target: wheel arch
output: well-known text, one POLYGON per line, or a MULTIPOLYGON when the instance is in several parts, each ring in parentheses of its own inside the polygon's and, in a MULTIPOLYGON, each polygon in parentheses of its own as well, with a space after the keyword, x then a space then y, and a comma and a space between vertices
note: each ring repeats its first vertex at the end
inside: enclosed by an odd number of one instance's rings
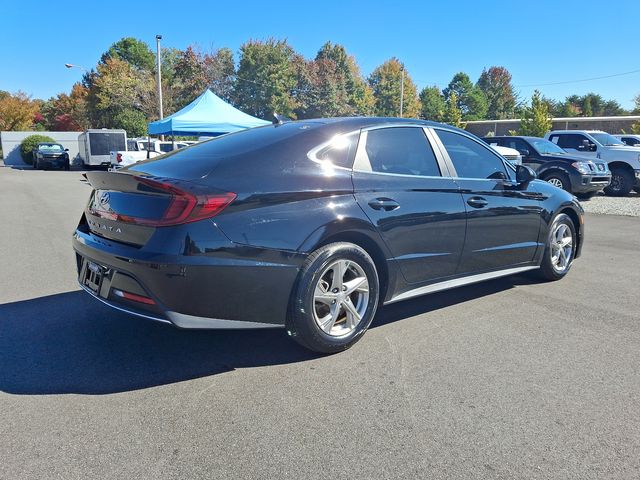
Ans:
POLYGON ((581 236, 582 229, 581 216, 575 209, 568 206, 566 206, 560 209, 557 214, 564 214, 568 215, 574 225, 574 229, 576 233, 576 258, 578 257, 581 251, 582 243, 582 234, 581 236))
POLYGON ((340 242, 346 242, 354 244, 366 251, 372 259, 378 273, 380 297, 381 303, 386 297, 390 283, 390 273, 386 255, 380 245, 368 235, 360 231, 354 230, 348 230, 334 233, 325 237, 316 244, 313 249, 315 250, 331 243, 340 242))
POLYGON ((608 166, 611 171, 614 168, 620 168, 626 170, 633 175, 634 174, 634 170, 630 164, 626 162, 622 161, 613 161, 608 163, 608 166))
POLYGON ((565 176, 569 182, 569 187, 573 188, 571 173, 565 168, 561 166, 557 165, 553 165, 546 168, 538 174, 538 178, 546 181, 546 179, 554 174, 561 174, 565 176))

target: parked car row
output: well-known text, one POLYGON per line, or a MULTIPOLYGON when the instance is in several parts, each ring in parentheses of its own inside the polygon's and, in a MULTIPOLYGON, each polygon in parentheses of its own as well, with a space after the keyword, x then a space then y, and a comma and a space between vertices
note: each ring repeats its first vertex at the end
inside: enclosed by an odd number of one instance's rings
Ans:
POLYGON ((640 148, 625 145, 621 140, 603 131, 587 130, 559 130, 546 133, 544 137, 568 152, 573 152, 589 159, 605 161, 611 172, 611 183, 604 193, 615 196, 625 196, 633 189, 640 192, 640 148))
POLYGON ((522 156, 523 164, 533 169, 537 174, 539 178, 548 182, 557 187, 572 193, 581 199, 588 199, 592 197, 599 191, 609 187, 611 180, 611 174, 605 161, 593 161, 584 157, 570 154, 555 144, 542 138, 523 136, 502 136, 500 137, 487 137, 483 139, 490 145, 494 145, 516 149, 522 156))
POLYGON ((170 152, 176 149, 183 148, 194 142, 182 142, 162 141, 158 139, 140 138, 127 140, 127 150, 110 151, 111 168, 119 168, 131 165, 140 161, 155 157, 164 153, 170 152))

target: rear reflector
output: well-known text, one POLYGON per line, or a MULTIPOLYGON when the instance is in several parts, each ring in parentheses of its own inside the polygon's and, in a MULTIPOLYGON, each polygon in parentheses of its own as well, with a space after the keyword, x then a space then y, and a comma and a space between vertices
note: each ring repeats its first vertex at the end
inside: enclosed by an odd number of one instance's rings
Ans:
POLYGON ((155 305, 155 301, 151 298, 116 289, 113 289, 113 293, 117 296, 122 298, 140 303, 151 305, 155 305))
POLYGON ((116 157, 116 161, 119 163, 123 162, 122 161, 122 155, 121 153, 117 153, 116 157))
POLYGON ((90 207, 89 212, 94 215, 114 221, 146 226, 157 227, 177 225, 201 220, 215 216, 235 200, 237 195, 232 192, 224 192, 198 195, 181 189, 171 184, 142 177, 135 177, 136 181, 151 188, 155 194, 165 194, 170 197, 169 204, 160 218, 146 218, 123 214, 116 211, 90 207))

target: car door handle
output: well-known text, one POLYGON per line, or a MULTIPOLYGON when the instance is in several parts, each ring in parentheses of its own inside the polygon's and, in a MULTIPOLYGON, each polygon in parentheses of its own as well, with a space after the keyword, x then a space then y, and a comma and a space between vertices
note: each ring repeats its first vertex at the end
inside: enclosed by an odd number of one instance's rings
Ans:
POLYGON ((472 197, 467 200, 467 204, 475 208, 482 208, 488 205, 488 201, 481 197, 472 197))
POLYGON ((368 202, 368 205, 375 210, 380 210, 391 211, 399 208, 400 206, 395 200, 388 198, 383 197, 381 198, 377 198, 372 200, 368 202))

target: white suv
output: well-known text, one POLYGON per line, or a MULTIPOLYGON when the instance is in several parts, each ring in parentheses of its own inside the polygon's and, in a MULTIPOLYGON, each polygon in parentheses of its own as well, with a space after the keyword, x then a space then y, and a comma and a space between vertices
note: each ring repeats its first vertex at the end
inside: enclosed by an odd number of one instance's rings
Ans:
POLYGON ((627 146, 619 139, 603 131, 571 130, 557 130, 546 134, 545 138, 556 144, 568 152, 577 153, 584 157, 597 158, 606 161, 612 174, 611 184, 603 190, 607 195, 620 196, 626 195, 633 189, 640 193, 640 148, 627 146))

